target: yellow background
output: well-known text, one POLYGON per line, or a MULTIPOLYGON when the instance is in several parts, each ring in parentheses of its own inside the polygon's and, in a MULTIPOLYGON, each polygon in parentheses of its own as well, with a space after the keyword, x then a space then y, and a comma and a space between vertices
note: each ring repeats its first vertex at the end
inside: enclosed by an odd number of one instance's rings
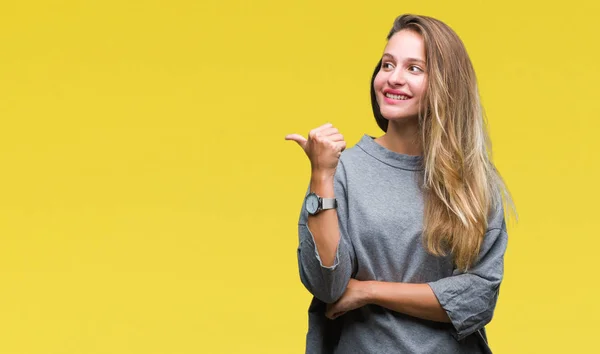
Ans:
POLYGON ((283 138, 288 133, 303 133, 330 120, 344 133, 350 147, 365 133, 380 135, 370 110, 368 87, 370 75, 384 47, 386 35, 397 15, 410 12, 437 17, 452 26, 465 42, 476 69, 494 145, 495 160, 515 197, 521 222, 510 224, 505 278, 494 320, 487 328, 494 353, 598 353, 600 244, 598 227, 600 127, 597 110, 600 54, 597 42, 598 2, 574 0, 559 6, 543 1, 423 1, 406 3, 399 1, 114 1, 2 1, 0 13, 0 354, 96 353, 303 353, 309 295, 300 282, 296 264, 297 220, 309 175, 309 164, 299 147, 283 138))

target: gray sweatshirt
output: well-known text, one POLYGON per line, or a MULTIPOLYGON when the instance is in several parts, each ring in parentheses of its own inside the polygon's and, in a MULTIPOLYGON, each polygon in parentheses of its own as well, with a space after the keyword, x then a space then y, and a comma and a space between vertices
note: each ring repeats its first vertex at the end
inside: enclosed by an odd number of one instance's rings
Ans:
POLYGON ((335 173, 334 185, 340 233, 340 240, 333 266, 322 266, 311 232, 307 225, 308 214, 302 205, 298 226, 299 244, 297 252, 300 277, 303 284, 314 296, 308 310, 309 326, 306 341, 306 353, 378 354, 393 353, 490 353, 484 327, 492 318, 503 274, 503 258, 507 243, 507 236, 503 209, 499 205, 490 213, 487 232, 476 264, 466 273, 458 271, 453 265, 451 256, 437 257, 427 253, 422 243, 423 197, 419 187, 422 178, 421 157, 395 153, 377 144, 371 136, 364 135, 354 147, 344 150, 335 173), (351 277, 360 280, 429 284, 441 305, 451 319, 451 323, 434 322, 413 317, 371 304, 349 312, 332 321, 325 317, 326 303, 333 303, 342 296, 351 277))

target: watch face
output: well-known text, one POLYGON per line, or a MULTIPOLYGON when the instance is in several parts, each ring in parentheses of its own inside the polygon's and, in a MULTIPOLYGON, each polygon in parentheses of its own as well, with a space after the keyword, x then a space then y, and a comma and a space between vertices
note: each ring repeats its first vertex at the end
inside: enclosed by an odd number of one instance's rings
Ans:
POLYGON ((317 212, 318 206, 318 197, 314 194, 309 194, 306 199, 305 206, 307 211, 311 214, 313 214, 317 212))

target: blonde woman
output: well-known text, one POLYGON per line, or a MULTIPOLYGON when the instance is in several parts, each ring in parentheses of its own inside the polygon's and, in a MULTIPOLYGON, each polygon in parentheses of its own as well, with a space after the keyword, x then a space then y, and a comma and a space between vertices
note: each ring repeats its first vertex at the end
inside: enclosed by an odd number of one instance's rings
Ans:
POLYGON ((306 342, 306 353, 490 353, 484 327, 491 321, 503 276, 503 261, 507 240, 503 203, 512 203, 508 192, 490 158, 491 150, 473 68, 463 44, 455 32, 441 21, 426 16, 404 15, 396 18, 371 83, 371 100, 376 121, 385 134, 376 138, 365 134, 354 147, 347 149, 343 135, 330 123, 311 130, 306 138, 297 134, 288 135, 285 139, 297 141, 311 161, 311 182, 303 203, 298 226, 299 239, 298 260, 301 281, 314 297, 309 309, 309 326, 306 342))

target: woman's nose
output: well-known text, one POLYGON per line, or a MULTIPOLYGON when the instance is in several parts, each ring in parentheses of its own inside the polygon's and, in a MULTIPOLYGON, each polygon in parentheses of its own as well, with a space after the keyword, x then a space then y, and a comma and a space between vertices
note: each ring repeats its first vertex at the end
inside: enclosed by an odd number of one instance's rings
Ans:
POLYGON ((402 71, 398 69, 399 70, 396 70, 391 73, 390 74, 388 78, 388 83, 391 85, 402 85, 406 82, 402 71))

